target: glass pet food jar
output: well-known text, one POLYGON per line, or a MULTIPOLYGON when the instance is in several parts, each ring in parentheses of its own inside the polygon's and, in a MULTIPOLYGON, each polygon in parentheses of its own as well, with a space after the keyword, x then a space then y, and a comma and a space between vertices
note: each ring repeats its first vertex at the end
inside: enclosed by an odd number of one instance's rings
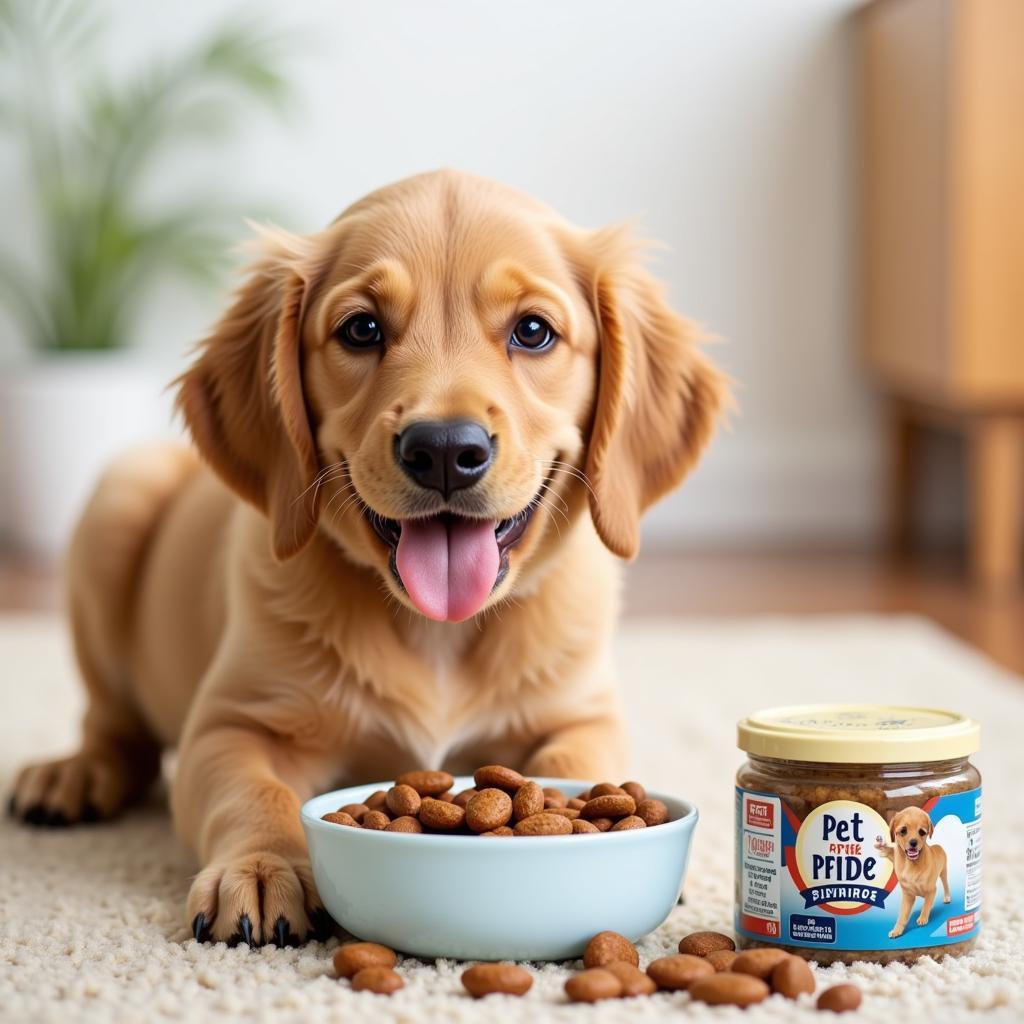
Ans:
POLYGON ((736 779, 736 872, 735 927, 738 948, 771 944, 823 964, 860 960, 912 962, 924 955, 965 954, 975 945, 981 922, 981 776, 968 757, 979 749, 980 725, 961 715, 936 709, 861 705, 807 705, 764 710, 738 724, 738 746, 749 755, 736 779))

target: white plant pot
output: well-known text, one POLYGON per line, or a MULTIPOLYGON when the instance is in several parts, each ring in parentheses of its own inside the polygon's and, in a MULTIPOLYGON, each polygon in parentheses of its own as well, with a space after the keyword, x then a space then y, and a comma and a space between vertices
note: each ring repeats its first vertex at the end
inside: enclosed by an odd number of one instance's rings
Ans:
POLYGON ((0 532, 7 547, 51 559, 62 553, 77 518, 105 465, 118 453, 144 441, 180 436, 172 417, 173 396, 164 390, 173 373, 165 363, 129 351, 53 354, 18 367, 0 370, 0 532))

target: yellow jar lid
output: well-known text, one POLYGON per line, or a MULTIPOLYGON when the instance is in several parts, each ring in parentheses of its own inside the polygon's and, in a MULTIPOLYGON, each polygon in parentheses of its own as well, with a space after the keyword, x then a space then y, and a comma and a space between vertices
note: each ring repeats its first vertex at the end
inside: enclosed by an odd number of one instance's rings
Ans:
POLYGON ((738 722, 738 746, 749 754, 786 760, 826 763, 890 764, 938 761, 968 756, 980 748, 980 726, 976 721, 956 713, 932 708, 874 705, 823 705, 791 706, 762 710, 738 722))

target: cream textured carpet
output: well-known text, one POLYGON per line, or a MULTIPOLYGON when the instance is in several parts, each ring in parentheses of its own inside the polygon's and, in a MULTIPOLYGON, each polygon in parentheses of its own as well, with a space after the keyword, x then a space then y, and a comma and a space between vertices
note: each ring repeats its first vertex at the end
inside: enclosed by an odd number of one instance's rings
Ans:
MULTIPOLYGON (((733 774, 740 757, 734 746, 734 721, 759 706, 811 700, 858 700, 921 703, 966 710, 982 720, 984 753, 976 760, 985 777, 984 929, 980 947, 972 957, 881 968, 865 964, 819 972, 819 986, 850 978, 864 988, 864 1006, 848 1020, 1020 1020, 1024 1015, 1024 714, 1024 682, 1002 672, 929 624, 916 619, 812 618, 634 624, 623 628, 617 653, 634 742, 634 774, 652 786, 690 796, 702 810, 686 888, 688 902, 640 945, 643 962, 673 950, 678 937, 696 928, 728 929, 731 915, 733 774)), ((336 942, 285 950, 198 946, 185 929, 182 910, 192 864, 176 844, 163 807, 156 802, 114 825, 51 833, 0 823, 0 1020, 26 1022, 189 1020, 258 1022, 447 1021, 632 1021, 672 1014, 689 1019, 763 1021, 820 1020, 807 996, 798 1008, 777 996, 750 1011, 706 1008, 679 994, 585 1006, 567 1005, 562 990, 566 967, 543 965, 527 998, 492 997, 476 1004, 461 991, 459 963, 403 961, 406 988, 391 998, 353 992, 330 976, 330 954, 336 942)), ((25 759, 62 751, 73 742, 80 703, 62 630, 52 619, 0 619, 0 783, 5 790, 16 765, 25 759)))

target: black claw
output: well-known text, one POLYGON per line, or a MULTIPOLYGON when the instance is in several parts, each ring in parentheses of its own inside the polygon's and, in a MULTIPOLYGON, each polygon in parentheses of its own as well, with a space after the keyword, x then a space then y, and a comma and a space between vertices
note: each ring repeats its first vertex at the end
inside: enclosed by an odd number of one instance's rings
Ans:
POLYGON ((309 916, 312 926, 312 938, 320 942, 324 942, 332 935, 334 923, 333 920, 324 907, 316 907, 309 916))
POLYGON ((248 915, 244 914, 240 916, 238 924, 241 935, 245 943, 251 947, 253 946, 252 931, 252 925, 248 915))
POLYGON ((204 913, 199 912, 192 921, 192 929, 195 940, 200 943, 205 941, 206 921, 204 913))
POLYGON ((27 808, 23 815, 23 819, 26 823, 34 825, 45 825, 47 817, 47 812, 43 805, 38 803, 27 808))
POLYGON ((93 823, 100 820, 100 815, 97 807, 93 803, 89 802, 84 805, 81 814, 80 821, 84 823, 93 823))
POLYGON ((7 804, 7 812, 8 816, 15 817, 17 813, 16 806, 16 797, 12 794, 9 798, 7 804))
POLYGON ((275 936, 274 937, 274 944, 281 948, 285 948, 289 943, 290 929, 287 920, 281 915, 277 920, 274 927, 275 936))
POLYGON ((64 828, 69 827, 70 822, 63 812, 59 810, 49 811, 46 818, 46 826, 53 828, 64 828))

